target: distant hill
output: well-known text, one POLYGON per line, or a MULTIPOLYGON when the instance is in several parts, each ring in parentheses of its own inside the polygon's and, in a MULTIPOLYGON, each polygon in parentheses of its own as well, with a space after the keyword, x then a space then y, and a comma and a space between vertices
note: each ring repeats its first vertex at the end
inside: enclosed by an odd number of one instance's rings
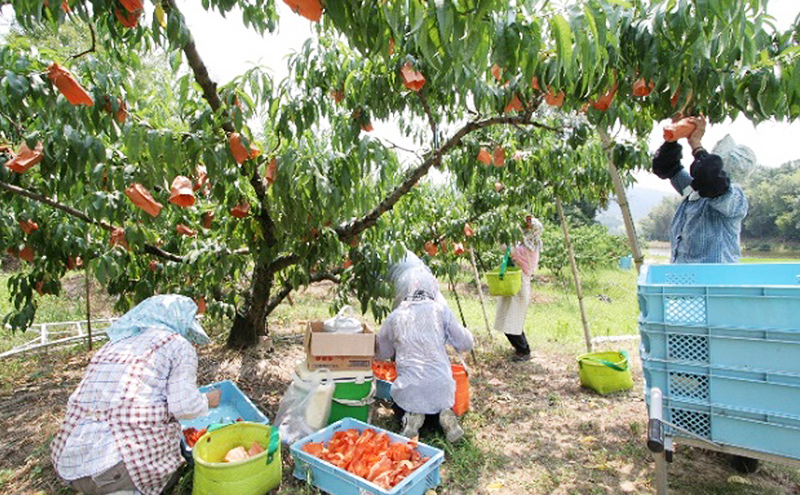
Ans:
MULTIPOLYGON (((625 191, 630 207, 632 216, 635 223, 647 216, 652 209, 660 203, 665 196, 675 194, 674 192, 655 189, 651 188, 634 187, 625 191)), ((608 228, 611 233, 620 234, 625 234, 624 222, 616 198, 612 198, 607 209, 599 211, 596 217, 597 221, 608 228)))

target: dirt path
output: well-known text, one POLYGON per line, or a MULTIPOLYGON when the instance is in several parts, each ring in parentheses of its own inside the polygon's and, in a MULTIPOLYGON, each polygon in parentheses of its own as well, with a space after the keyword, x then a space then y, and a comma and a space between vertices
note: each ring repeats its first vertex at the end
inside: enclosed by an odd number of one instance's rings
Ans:
MULTIPOLYGON (((604 397, 579 388, 573 355, 556 350, 535 352, 534 360, 524 363, 508 363, 505 348, 484 345, 478 352, 479 364, 472 369, 473 410, 462 420, 468 432, 467 441, 453 449, 436 436, 423 436, 422 440, 447 450, 439 494, 637 494, 654 493, 651 486, 652 464, 643 442, 646 416, 640 368, 635 343, 627 344, 634 366, 635 388, 630 392, 604 397)), ((48 444, 63 414, 68 395, 75 388, 88 361, 88 356, 53 353, 24 361, 28 378, 19 380, 13 391, 0 394, 0 431, 5 432, 0 448, 0 492, 5 494, 72 493, 60 486, 50 465, 48 444)), ((205 383, 227 379, 234 380, 269 417, 273 418, 294 366, 302 356, 301 337, 296 327, 275 332, 275 351, 268 353, 257 350, 240 353, 226 351, 218 343, 201 350, 198 382, 205 383)), ((734 473, 719 456, 698 449, 680 449, 670 471, 673 495, 729 494, 800 494, 798 471, 774 465, 765 465, 758 473, 740 478, 745 484, 728 482, 734 473)), ((283 483, 277 494, 314 493, 291 476, 292 462, 285 448, 283 483)), ((398 427, 386 405, 376 405, 375 420, 381 427, 398 427)), ((190 494, 188 475, 174 494, 190 494)))

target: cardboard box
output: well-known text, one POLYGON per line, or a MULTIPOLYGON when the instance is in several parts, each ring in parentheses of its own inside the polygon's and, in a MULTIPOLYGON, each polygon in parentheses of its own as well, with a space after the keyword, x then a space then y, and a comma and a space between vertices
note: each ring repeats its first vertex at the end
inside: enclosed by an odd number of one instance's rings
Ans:
POLYGON ((323 332, 323 321, 312 321, 307 324, 304 346, 309 370, 324 368, 332 370, 371 370, 375 344, 375 335, 365 323, 362 332, 357 334, 342 334, 323 332))

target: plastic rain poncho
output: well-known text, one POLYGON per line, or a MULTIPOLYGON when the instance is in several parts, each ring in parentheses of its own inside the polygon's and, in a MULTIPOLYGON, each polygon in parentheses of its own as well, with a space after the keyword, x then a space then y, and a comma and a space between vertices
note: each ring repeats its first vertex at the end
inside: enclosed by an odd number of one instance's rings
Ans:
POLYGON ((459 324, 455 315, 446 305, 437 301, 438 283, 431 273, 425 270, 415 270, 415 275, 403 281, 411 292, 404 298, 383 323, 377 337, 376 359, 388 359, 394 357, 398 375, 391 388, 391 396, 398 406, 411 413, 434 414, 453 407, 455 400, 455 382, 452 376, 451 365, 446 349, 448 343, 461 353, 473 347, 473 338, 470 332, 459 324))
MULTIPOLYGON (((390 282, 392 283, 394 291, 393 309, 398 307, 403 300, 409 295, 413 293, 415 289, 414 285, 428 276, 433 277, 431 270, 424 262, 411 251, 407 251, 405 257, 400 261, 392 266, 389 273, 390 282)), ((438 284, 436 284, 434 295, 436 301, 447 307, 447 301, 438 289, 438 284)))

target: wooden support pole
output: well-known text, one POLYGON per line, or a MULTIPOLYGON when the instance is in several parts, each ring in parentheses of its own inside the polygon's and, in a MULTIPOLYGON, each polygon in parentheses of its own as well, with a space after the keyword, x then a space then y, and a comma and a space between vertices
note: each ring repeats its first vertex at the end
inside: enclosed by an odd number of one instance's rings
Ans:
POLYGON ((91 351, 93 346, 93 341, 91 321, 90 287, 91 273, 89 265, 90 265, 90 260, 88 254, 88 246, 90 246, 90 238, 87 231, 87 249, 85 253, 84 267, 85 285, 87 330, 88 338, 88 350, 91 351))
POLYGON ((617 198, 618 203, 621 210, 626 228, 627 236, 637 271, 639 274, 643 261, 643 257, 636 233, 635 228, 625 190, 618 170, 613 160, 613 144, 611 139, 605 129, 599 127, 598 131, 602 141, 606 154, 608 167, 612 180, 617 198))
POLYGON ((480 301, 485 324, 487 335, 488 337, 491 333, 491 331, 486 309, 485 301, 483 296, 481 280, 476 262, 474 252, 471 245, 469 248, 471 262, 475 278, 480 301))
POLYGON ((563 211, 562 203, 559 197, 556 195, 556 205, 567 247, 573 277, 575 282, 581 316, 587 349, 588 352, 592 352, 592 345, 590 329, 584 305, 582 287, 580 277, 578 271, 573 248, 569 235, 567 224, 563 211))

